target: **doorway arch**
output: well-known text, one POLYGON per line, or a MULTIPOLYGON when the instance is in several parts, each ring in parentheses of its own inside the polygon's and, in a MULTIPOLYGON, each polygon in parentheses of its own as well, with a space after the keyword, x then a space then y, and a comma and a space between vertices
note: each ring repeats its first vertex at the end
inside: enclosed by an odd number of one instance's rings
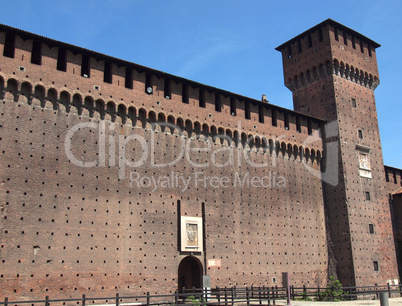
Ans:
POLYGON ((183 288, 187 289, 196 288, 202 288, 202 265, 200 261, 196 257, 192 256, 188 256, 183 258, 180 263, 178 269, 178 289, 179 293, 183 293, 183 288))

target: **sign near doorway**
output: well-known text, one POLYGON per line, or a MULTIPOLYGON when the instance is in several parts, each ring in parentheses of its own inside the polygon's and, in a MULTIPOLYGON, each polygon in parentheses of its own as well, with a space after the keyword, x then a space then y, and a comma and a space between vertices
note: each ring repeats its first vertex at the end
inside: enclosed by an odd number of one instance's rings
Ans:
POLYGON ((202 237, 202 231, 203 233, 202 224, 202 218, 198 217, 194 217, 182 216, 181 219, 181 252, 203 252, 202 237))

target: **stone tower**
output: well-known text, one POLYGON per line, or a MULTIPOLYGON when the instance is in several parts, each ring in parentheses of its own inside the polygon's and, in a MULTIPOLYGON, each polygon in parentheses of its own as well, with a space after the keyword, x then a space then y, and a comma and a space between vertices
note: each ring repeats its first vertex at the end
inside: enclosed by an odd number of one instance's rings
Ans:
POLYGON ((330 274, 336 273, 343 285, 354 285, 359 286, 398 280, 398 274, 389 208, 385 190, 384 168, 374 94, 375 89, 379 83, 378 71, 375 51, 380 45, 359 33, 332 20, 328 19, 276 48, 282 53, 285 84, 293 93, 294 109, 299 112, 328 120, 325 128, 322 132, 326 142, 326 160, 323 164, 323 189, 328 231, 330 274))

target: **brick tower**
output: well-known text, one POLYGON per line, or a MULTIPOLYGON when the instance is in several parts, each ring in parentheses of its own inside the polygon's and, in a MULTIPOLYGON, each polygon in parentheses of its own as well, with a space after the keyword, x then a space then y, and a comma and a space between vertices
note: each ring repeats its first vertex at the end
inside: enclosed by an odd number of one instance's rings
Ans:
POLYGON ((329 274, 336 273, 343 285, 372 285, 376 283, 397 282, 398 274, 390 216, 390 211, 385 190, 384 168, 374 94, 375 89, 379 82, 375 49, 380 45, 357 32, 329 19, 275 48, 282 53, 285 84, 293 93, 294 109, 299 112, 322 118, 327 120, 327 127, 322 131, 326 141, 326 160, 323 166, 323 189, 328 231, 329 259, 329 274))

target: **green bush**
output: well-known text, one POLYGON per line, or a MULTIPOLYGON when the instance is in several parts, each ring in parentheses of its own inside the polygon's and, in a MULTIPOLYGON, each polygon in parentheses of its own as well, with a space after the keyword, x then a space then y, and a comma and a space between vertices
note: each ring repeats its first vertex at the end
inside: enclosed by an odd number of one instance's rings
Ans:
POLYGON ((330 282, 328 285, 326 290, 319 293, 319 300, 324 301, 341 301, 343 298, 345 294, 343 290, 342 289, 342 285, 339 280, 337 280, 332 276, 330 276, 330 282))

